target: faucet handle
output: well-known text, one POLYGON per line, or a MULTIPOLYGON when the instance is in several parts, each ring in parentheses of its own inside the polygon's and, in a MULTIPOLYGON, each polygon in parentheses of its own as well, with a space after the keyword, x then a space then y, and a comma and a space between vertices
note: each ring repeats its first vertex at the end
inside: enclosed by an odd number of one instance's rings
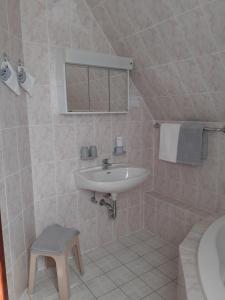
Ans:
POLYGON ((106 164, 109 163, 109 159, 107 158, 106 158, 102 160, 102 163, 106 164))
POLYGON ((112 166, 112 163, 108 161, 110 160, 107 158, 103 159, 102 162, 103 168, 109 168, 107 167, 112 166))

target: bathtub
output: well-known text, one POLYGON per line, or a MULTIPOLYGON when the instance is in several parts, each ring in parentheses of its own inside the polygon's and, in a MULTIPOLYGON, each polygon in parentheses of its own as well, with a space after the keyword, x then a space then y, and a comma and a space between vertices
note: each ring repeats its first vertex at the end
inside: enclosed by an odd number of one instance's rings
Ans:
POLYGON ((212 223, 205 232, 202 237, 199 245, 198 254, 198 267, 200 279, 203 291, 207 300, 225 300, 225 237, 225 215, 212 223))

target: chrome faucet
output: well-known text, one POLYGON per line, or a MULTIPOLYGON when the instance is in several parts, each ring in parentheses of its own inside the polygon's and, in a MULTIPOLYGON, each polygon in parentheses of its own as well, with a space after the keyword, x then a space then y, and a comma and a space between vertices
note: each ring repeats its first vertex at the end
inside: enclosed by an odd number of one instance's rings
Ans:
POLYGON ((112 163, 110 163, 108 158, 106 158, 102 160, 102 166, 103 170, 105 170, 109 169, 110 166, 112 166, 112 163))

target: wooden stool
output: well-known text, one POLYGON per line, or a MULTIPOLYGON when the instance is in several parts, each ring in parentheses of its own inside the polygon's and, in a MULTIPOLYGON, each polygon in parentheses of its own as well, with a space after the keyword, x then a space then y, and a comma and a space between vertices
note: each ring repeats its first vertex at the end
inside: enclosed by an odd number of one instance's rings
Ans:
POLYGON ((57 224, 55 224, 46 228, 33 244, 32 244, 31 248, 30 259, 30 264, 29 279, 28 290, 29 294, 33 293, 35 277, 36 269, 36 262, 38 256, 44 256, 45 258, 49 258, 55 260, 58 282, 58 288, 59 292, 60 300, 68 300, 70 296, 69 278, 68 269, 68 264, 67 260, 69 251, 75 246, 75 254, 77 266, 81 274, 85 273, 84 272, 80 249, 79 240, 79 236, 80 232, 78 230, 65 228, 57 224))

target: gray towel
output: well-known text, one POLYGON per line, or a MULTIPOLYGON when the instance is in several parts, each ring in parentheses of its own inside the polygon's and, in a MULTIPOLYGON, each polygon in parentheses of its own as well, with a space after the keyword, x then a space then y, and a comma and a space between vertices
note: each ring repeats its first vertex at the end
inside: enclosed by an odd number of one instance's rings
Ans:
POLYGON ((202 124, 194 123, 184 123, 181 125, 178 142, 177 157, 177 162, 180 163, 194 165, 198 165, 202 164, 202 161, 207 159, 208 151, 208 136, 207 132, 204 131, 204 127, 202 124))

